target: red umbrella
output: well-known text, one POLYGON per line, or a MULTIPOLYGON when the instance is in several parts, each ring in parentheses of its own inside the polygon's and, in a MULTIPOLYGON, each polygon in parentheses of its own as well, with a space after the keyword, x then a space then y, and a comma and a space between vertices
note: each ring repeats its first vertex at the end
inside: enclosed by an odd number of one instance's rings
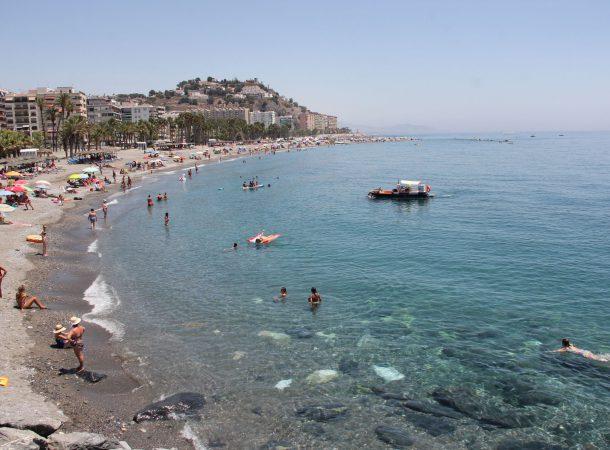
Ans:
POLYGON ((6 189, 16 193, 22 192, 26 192, 26 190, 24 186, 22 185, 17 185, 6 188, 6 189))
POLYGON ((16 181, 15 180, 14 185, 22 185, 27 184, 27 180, 23 179, 21 179, 16 181))

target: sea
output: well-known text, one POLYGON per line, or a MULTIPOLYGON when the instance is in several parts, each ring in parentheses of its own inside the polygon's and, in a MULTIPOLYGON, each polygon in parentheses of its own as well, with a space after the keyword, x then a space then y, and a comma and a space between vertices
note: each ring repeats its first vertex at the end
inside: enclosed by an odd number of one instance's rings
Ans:
POLYGON ((206 398, 202 419, 186 421, 185 430, 201 448, 391 448, 410 443, 417 448, 495 449, 610 448, 610 364, 556 351, 564 338, 601 356, 610 354, 610 133, 567 133, 430 135, 412 141, 341 145, 243 158, 205 165, 184 182, 178 180, 184 169, 148 175, 140 188, 113 196, 107 222, 101 221, 90 251, 99 253, 102 269, 84 297, 95 306, 86 318, 114 332, 112 345, 126 356, 127 368, 151 386, 160 398, 179 392, 201 392, 206 398), (392 187, 400 179, 421 180, 432 186, 433 198, 412 201, 372 200, 366 194, 375 187, 392 187), (262 231, 282 235, 268 246, 248 245, 247 238, 262 231), (314 286, 324 299, 316 313, 311 313, 306 299, 314 286), (241 184, 255 176, 265 188, 244 192, 241 184), (167 192, 168 200, 146 207, 146 197, 167 192), (289 292, 284 301, 278 298, 282 286, 289 292), (170 226, 164 226, 164 213, 170 213, 170 226))

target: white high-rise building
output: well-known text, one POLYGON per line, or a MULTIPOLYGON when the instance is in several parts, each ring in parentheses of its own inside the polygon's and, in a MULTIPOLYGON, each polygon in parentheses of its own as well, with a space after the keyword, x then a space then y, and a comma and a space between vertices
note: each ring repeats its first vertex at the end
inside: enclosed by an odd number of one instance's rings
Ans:
POLYGON ((252 111, 250 114, 250 124, 259 123, 263 123, 266 129, 272 124, 276 124, 276 113, 273 111, 252 111))

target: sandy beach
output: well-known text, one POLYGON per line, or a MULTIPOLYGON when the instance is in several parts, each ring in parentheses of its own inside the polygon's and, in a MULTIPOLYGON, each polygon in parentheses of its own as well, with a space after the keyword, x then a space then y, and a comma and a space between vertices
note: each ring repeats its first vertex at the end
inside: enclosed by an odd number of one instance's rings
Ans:
MULTIPOLYGON (((144 195, 136 190, 120 193, 117 185, 111 185, 107 192, 90 192, 82 187, 77 194, 67 196, 64 206, 59 206, 48 198, 32 198, 34 210, 15 209, 8 217, 14 224, 1 226, 0 263, 8 272, 3 281, 3 296, 0 305, 0 337, 6 344, 5 351, 0 354, 0 376, 9 377, 8 386, 0 388, 3 400, 0 424, 25 429, 36 429, 38 422, 48 424, 45 434, 59 428, 63 431, 85 431, 98 433, 127 442, 134 448, 190 448, 192 443, 180 437, 181 424, 174 421, 149 422, 139 425, 131 420, 134 412, 155 400, 147 386, 124 371, 122 358, 113 353, 109 342, 111 335, 101 327, 84 321, 86 328, 86 369, 107 374, 108 379, 94 384, 86 382, 72 374, 61 375, 59 370, 76 367, 76 361, 71 349, 52 349, 52 331, 56 323, 67 324, 70 316, 82 316, 92 309, 83 298, 83 293, 96 278, 98 261, 95 252, 86 252, 95 234, 87 227, 86 214, 90 208, 100 208, 103 199, 116 195, 144 195), (29 295, 35 295, 50 308, 44 311, 36 309, 20 311, 14 307, 17 288, 23 282, 29 295), (40 245, 26 243, 25 236, 40 233, 43 224, 47 226, 49 238, 48 258, 42 257, 40 245)), ((189 155, 207 149, 199 148, 174 151, 173 155, 184 156, 184 162, 177 162, 162 154, 166 166, 151 172, 176 170, 238 157, 259 156, 271 151, 289 151, 296 146, 272 149, 265 145, 227 147, 228 153, 201 161, 189 159, 189 155)), ((56 173, 39 175, 36 179, 45 179, 56 189, 63 187, 68 174, 82 170, 86 165, 68 165, 65 160, 60 160, 56 173)), ((110 163, 117 173, 129 161, 144 162, 146 156, 140 149, 118 150, 118 159, 110 163)), ((129 172, 135 187, 145 182, 142 175, 150 175, 150 170, 129 172)), ((305 148, 325 145, 329 143, 310 141, 299 146, 305 148)), ((368 142, 369 138, 357 137, 353 142, 368 142)), ((105 167, 103 174, 109 177, 113 169, 105 167)), ((101 218, 98 224, 104 226, 101 218)))

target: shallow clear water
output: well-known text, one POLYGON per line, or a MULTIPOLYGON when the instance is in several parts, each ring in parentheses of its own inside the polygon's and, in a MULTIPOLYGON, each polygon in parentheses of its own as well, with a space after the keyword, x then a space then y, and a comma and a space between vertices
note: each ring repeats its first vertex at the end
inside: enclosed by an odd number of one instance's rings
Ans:
POLYGON ((177 182, 178 173, 154 175, 154 182, 116 199, 107 224, 97 232, 103 267, 95 292, 101 292, 99 303, 112 296, 95 314, 107 324, 120 322, 122 337, 117 346, 140 357, 132 368, 150 380, 161 395, 186 390, 202 391, 209 400, 203 421, 190 425, 203 443, 219 438, 231 448, 254 448, 272 439, 308 447, 384 447, 373 431, 381 423, 406 429, 423 447, 492 448, 510 438, 571 446, 583 444, 609 445, 610 365, 549 352, 558 347, 561 337, 570 337, 578 346, 599 353, 610 353, 610 234, 610 134, 548 135, 494 137, 514 139, 514 144, 431 137, 416 143, 368 144, 317 149, 207 166, 185 184, 177 182), (467 397, 477 408, 501 417, 528 417, 518 428, 491 427, 474 418, 457 419, 454 430, 435 437, 400 414, 404 409, 368 391, 372 385, 394 392, 406 392, 411 399, 431 400, 431 392, 442 386, 467 397), (433 185, 434 199, 410 202, 372 201, 365 196, 372 187, 392 185, 399 178, 421 179, 433 185), (322 424, 323 433, 294 412, 303 405, 342 402, 350 410, 346 417, 322 424), (263 229, 283 236, 265 249, 248 246, 245 239, 263 229), (337 369, 339 377, 325 384, 307 383, 307 376, 319 369, 337 369), (313 285, 322 293, 323 303, 315 317, 307 308, 307 293, 313 285), (258 336, 261 331, 283 333, 303 328, 317 334, 310 338, 258 336), (240 188, 243 179, 254 176, 272 187, 246 193, 240 188), (146 194, 167 191, 170 200, 146 209, 146 194), (385 383, 379 368, 393 368, 405 378, 385 383), (283 285, 290 292, 285 304, 272 301, 283 285), (281 380, 293 379, 283 391, 273 388, 281 380), (171 227, 162 226, 165 210, 171 214, 171 227), (240 243, 237 251, 229 250, 233 242, 240 243))

